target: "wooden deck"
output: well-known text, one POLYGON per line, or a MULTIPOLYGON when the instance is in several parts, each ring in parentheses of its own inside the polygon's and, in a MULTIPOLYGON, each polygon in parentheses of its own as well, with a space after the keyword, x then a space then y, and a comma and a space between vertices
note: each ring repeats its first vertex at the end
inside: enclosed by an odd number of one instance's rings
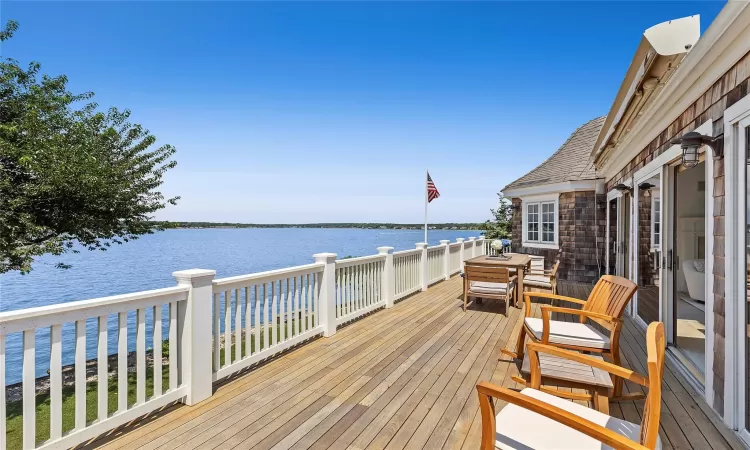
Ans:
MULTIPOLYGON (((514 342, 521 325, 522 309, 511 308, 509 318, 504 317, 500 303, 489 301, 461 312, 461 278, 454 278, 398 303, 393 309, 380 311, 338 331, 334 337, 318 339, 217 387, 213 397, 194 407, 177 405, 116 431, 90 444, 89 448, 124 449, 209 449, 213 448, 302 449, 384 448, 395 449, 479 448, 480 420, 475 384, 482 379, 506 386, 518 387, 510 378, 517 373, 517 365, 499 354, 500 349, 514 342)), ((699 398, 669 364, 665 371, 665 387, 661 420, 662 438, 667 449, 743 448, 737 439, 699 398)), ((626 364, 645 374, 644 333, 628 321, 622 339, 623 354, 626 364)), ((643 401, 611 404, 611 414, 639 423, 643 401)), ((586 299, 590 287, 581 285, 562 285, 559 293, 586 299)), ((640 388, 629 384, 628 390, 640 388)))

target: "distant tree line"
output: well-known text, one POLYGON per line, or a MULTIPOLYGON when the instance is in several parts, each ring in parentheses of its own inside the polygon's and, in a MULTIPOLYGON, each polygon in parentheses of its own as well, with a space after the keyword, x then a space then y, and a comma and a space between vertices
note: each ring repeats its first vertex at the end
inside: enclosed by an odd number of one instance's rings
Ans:
MULTIPOLYGON (((319 223, 297 224, 263 224, 241 223, 219 222, 187 222, 164 221, 160 222, 153 222, 155 227, 167 229, 172 228, 349 228, 372 229, 398 229, 421 230, 425 226, 421 224, 374 223, 319 223)), ((441 230, 479 230, 483 224, 475 223, 442 223, 440 224, 430 224, 428 229, 441 230)))

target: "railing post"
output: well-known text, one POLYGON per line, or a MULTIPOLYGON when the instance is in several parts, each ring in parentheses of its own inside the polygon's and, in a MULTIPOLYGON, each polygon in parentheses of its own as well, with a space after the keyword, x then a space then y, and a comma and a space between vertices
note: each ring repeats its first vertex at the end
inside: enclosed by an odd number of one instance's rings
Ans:
POLYGON ((473 258, 477 256, 476 251, 476 237, 469 237, 468 240, 470 243, 471 247, 471 251, 469 256, 467 259, 473 258))
POLYGON ((187 301, 179 303, 178 310, 178 353, 177 357, 178 373, 180 377, 180 384, 184 384, 187 388, 185 403, 189 405, 194 405, 212 396, 213 381, 212 376, 212 282, 216 274, 216 270, 196 269, 176 271, 172 274, 176 279, 178 285, 190 287, 187 301))
POLYGON ((455 242, 460 243, 459 260, 461 265, 465 260, 464 241, 466 240, 463 238, 457 238, 455 242))
POLYGON ((450 251, 449 246, 450 240, 440 240, 440 245, 444 247, 444 258, 443 265, 444 279, 447 280, 450 278, 450 251))
POLYGON ((333 336, 336 332, 336 298, 335 263, 337 254, 333 253, 320 253, 313 256, 316 263, 321 263, 325 264, 324 270, 322 274, 319 297, 320 319, 324 329, 323 337, 328 337, 333 336))
POLYGON ((417 243, 416 248, 421 250, 421 271, 420 269, 421 277, 421 281, 422 291, 426 291, 428 289, 429 277, 428 273, 427 250, 427 243, 417 243))
POLYGON ((394 247, 377 247, 379 255, 385 255, 385 257, 381 282, 381 300, 385 301, 385 308, 391 308, 394 306, 395 286, 395 279, 393 259, 393 253, 394 247))

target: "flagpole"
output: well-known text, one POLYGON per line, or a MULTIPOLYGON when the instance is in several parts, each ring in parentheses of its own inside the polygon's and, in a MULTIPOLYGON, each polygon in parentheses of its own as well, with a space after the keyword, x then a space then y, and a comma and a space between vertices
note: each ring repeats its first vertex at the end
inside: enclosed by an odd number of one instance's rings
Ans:
POLYGON ((425 223, 424 228, 424 242, 428 244, 427 227, 427 219, 428 197, 428 190, 427 183, 428 171, 426 171, 425 185, 425 202, 424 223, 425 223))

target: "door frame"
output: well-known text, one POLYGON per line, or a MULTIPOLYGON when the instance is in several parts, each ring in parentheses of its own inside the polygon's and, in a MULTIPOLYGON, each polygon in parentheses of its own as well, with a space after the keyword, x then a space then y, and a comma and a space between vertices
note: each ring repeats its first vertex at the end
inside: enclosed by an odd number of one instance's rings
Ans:
MULTIPOLYGON (((661 170, 661 189, 662 227, 661 246, 663 254, 674 247, 675 232, 674 227, 675 198, 674 169, 675 162, 681 158, 682 150, 680 145, 672 145, 633 175, 633 180, 644 180, 661 170)), ((713 239, 706 237, 705 244, 706 265, 705 294, 706 332, 704 385, 702 390, 697 381, 693 383, 696 390, 704 392, 706 403, 713 405, 714 396, 713 385, 713 347, 714 343, 713 290, 713 239)), ((675 318, 673 313, 674 297, 673 274, 667 271, 666 264, 662 264, 661 278, 669 283, 667 290, 662 283, 660 290, 660 320, 665 323, 670 341, 674 333, 675 318)), ((705 165, 706 182, 705 201, 705 230, 713 230, 713 156, 709 147, 705 146, 700 151, 706 152, 705 165)), ((713 134, 713 125, 711 121, 707 121, 692 131, 709 136, 713 134)), ((637 316, 637 309, 633 308, 630 315, 639 326, 644 327, 646 323, 637 316)), ((689 371, 685 368, 686 379, 692 380, 693 378, 689 371)), ((631 236, 635 233, 631 224, 631 236)), ((637 182, 633 190, 637 193, 637 182)), ((629 277, 632 281, 637 282, 635 278, 629 277)))
POLYGON ((747 414, 747 375, 747 301, 730 301, 730 299, 746 299, 747 294, 746 257, 739 249, 746 251, 746 215, 747 190, 746 179, 747 161, 744 154, 745 144, 745 135, 741 131, 750 126, 750 97, 746 97, 724 111, 724 128, 725 210, 725 260, 726 264, 725 281, 725 376, 724 421, 731 428, 737 431, 746 444, 750 445, 750 432, 744 418, 747 414))

